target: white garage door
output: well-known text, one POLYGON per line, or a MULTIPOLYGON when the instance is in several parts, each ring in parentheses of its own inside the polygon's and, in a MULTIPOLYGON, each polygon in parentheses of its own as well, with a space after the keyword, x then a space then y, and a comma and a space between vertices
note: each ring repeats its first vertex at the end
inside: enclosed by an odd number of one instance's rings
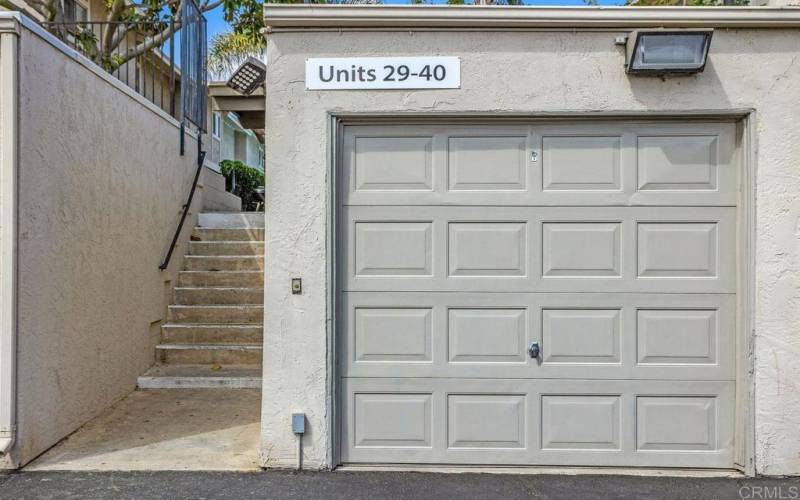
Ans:
POLYGON ((739 163, 733 123, 583 122, 564 124, 346 126, 340 170, 340 316, 337 335, 341 402, 341 462, 729 467, 733 466, 736 290, 736 207, 739 163))

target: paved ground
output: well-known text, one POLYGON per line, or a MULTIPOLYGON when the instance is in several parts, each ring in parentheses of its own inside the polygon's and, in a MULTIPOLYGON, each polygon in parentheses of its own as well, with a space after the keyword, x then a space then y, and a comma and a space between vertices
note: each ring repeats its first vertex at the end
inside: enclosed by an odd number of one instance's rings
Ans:
POLYGON ((27 470, 90 471, 185 470, 258 471, 258 450, 260 427, 260 403, 261 391, 256 389, 150 389, 136 391, 110 408, 29 465, 27 470))
POLYGON ((271 471, 256 473, 195 472, 23 472, 0 476, 0 499, 26 500, 31 499, 198 499, 334 499, 357 500, 493 499, 508 500, 537 498, 542 499, 696 499, 793 500, 800 499, 800 478, 786 479, 684 478, 613 476, 588 476, 403 473, 374 472, 296 473, 271 471))

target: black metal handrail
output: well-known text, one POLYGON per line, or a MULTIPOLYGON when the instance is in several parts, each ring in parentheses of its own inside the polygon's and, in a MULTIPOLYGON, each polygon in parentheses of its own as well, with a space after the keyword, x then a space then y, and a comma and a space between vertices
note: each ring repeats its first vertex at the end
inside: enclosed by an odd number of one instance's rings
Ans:
POLYGON ((165 270, 168 266, 175 247, 179 238, 191 205, 201 173, 204 163, 206 152, 202 150, 202 139, 198 134, 197 145, 197 167, 191 188, 186 202, 182 208, 182 214, 166 255, 159 267, 160 270, 165 270))
POLYGON ((179 94, 177 88, 181 74, 176 66, 175 49, 176 43, 175 34, 180 28, 173 17, 159 21, 126 21, 106 22, 95 21, 41 22, 43 26, 71 47, 91 60, 133 90, 178 120, 182 120, 182 112, 176 104, 176 100, 179 94))

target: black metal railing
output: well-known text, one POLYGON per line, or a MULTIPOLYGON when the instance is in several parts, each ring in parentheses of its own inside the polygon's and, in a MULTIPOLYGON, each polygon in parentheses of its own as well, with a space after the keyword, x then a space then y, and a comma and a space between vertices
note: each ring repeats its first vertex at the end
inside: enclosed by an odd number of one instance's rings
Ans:
POLYGON ((186 201, 182 208, 180 219, 164 259, 159 266, 160 271, 166 270, 168 266, 184 225, 195 194, 204 163, 206 153, 202 148, 202 143, 201 138, 198 138, 197 161, 195 175, 186 201))
MULTIPOLYGON (((181 154, 183 154, 184 146, 185 122, 191 123, 201 132, 206 132, 207 100, 207 63, 206 20, 195 0, 183 0, 181 4, 181 60, 181 111, 183 116, 181 131, 181 154)), ((206 152, 202 148, 202 134, 198 134, 197 143, 197 163, 196 172, 185 203, 182 208, 181 216, 166 255, 158 269, 165 270, 168 266, 191 206, 203 166, 206 152)))
POLYGON ((90 59, 120 81, 177 119, 182 120, 182 112, 177 103, 180 86, 181 71, 176 67, 176 33, 180 28, 173 18, 161 21, 133 22, 84 22, 80 21, 59 23, 47 22, 42 23, 45 28, 74 49, 90 59))
MULTIPOLYGON (((103 68, 115 77, 181 122, 180 155, 184 155, 185 130, 188 122, 201 133, 206 131, 207 98, 207 75, 206 20, 195 0, 182 0, 178 18, 154 21, 86 22, 80 21, 56 23, 44 22, 43 26, 59 38, 103 68), (180 46, 179 60, 181 69, 176 68, 176 43, 180 46)), ((167 268, 189 211, 203 167, 205 153, 202 149, 202 135, 198 133, 196 167, 194 177, 176 229, 164 259, 158 267, 163 270, 167 268)))
POLYGON ((182 110, 184 118, 193 124, 202 131, 206 130, 207 111, 206 107, 207 93, 207 43, 206 39, 207 27, 207 22, 195 0, 182 0, 181 5, 181 20, 182 24, 181 37, 181 90, 182 110))

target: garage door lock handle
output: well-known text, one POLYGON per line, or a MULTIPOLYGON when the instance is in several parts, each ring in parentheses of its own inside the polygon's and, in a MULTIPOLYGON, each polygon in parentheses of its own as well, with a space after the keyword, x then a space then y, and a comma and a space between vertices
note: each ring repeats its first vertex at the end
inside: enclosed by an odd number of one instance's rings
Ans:
POLYGON ((528 350, 530 357, 535 359, 539 357, 540 353, 540 347, 538 342, 531 342, 530 346, 529 346, 528 350))

